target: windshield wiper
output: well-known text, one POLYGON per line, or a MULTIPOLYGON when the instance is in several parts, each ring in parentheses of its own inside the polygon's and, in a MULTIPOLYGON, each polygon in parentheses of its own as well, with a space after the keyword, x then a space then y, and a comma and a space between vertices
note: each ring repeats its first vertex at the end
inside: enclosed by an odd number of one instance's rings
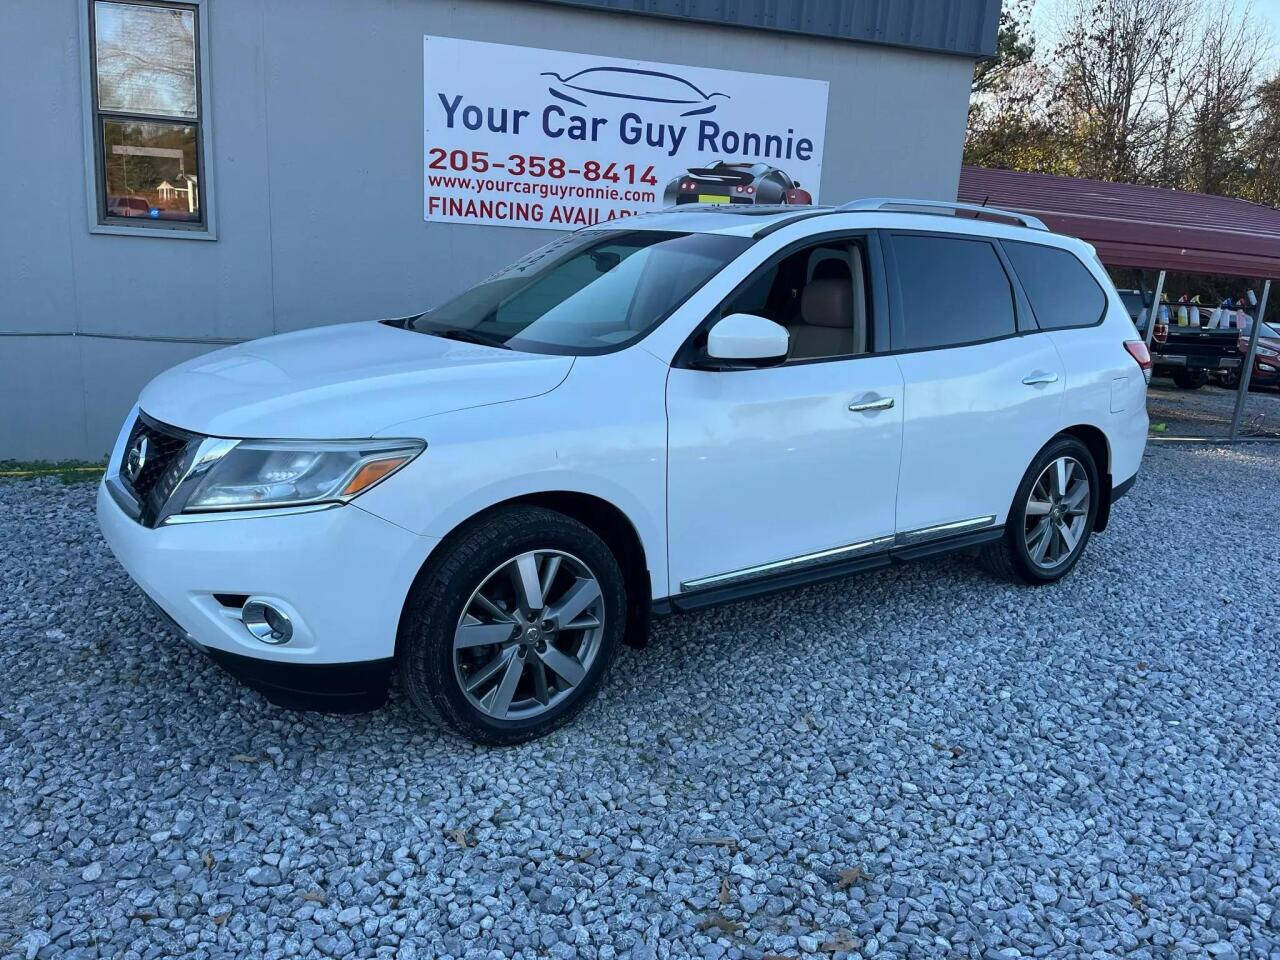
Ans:
POLYGON ((505 349, 510 349, 503 340, 482 334, 470 329, 449 327, 443 328, 415 326, 415 330, 452 340, 505 349))

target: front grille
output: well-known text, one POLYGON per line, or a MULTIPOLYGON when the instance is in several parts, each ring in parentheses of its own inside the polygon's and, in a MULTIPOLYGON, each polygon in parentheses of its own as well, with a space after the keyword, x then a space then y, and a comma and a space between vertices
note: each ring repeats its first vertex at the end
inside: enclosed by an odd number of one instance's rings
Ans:
POLYGON ((153 525, 189 467, 199 441, 196 435, 160 423, 140 414, 131 431, 125 447, 119 473, 121 482, 138 503, 140 511, 139 522, 149 526, 153 525))

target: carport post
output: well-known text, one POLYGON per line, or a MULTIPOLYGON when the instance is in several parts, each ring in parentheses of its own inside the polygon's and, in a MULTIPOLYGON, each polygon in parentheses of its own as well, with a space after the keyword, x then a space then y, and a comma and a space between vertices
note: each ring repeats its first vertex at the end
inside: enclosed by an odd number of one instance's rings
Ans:
POLYGON ((1149 351, 1152 340, 1155 325, 1158 319, 1166 276, 1166 270, 1161 270, 1158 276, 1153 302, 1148 315, 1148 324, 1145 333, 1145 342, 1149 351))
POLYGON ((1232 443, 1237 440, 1251 377, 1252 369, 1255 359, 1260 329, 1264 318, 1268 300, 1271 282, 1269 278, 1265 283, 1261 299, 1253 324, 1249 344, 1239 382, 1229 439, 1232 443))

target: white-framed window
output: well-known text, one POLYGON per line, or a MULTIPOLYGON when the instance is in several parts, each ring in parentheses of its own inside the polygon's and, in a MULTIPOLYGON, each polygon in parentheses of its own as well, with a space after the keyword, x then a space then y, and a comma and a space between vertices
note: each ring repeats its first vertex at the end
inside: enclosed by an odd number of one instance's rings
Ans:
POLYGON ((178 3, 158 0, 84 0, 87 45, 86 142, 90 150, 88 166, 91 228, 97 232, 213 238, 213 227, 207 154, 208 128, 205 64, 207 58, 203 26, 204 0, 178 3))

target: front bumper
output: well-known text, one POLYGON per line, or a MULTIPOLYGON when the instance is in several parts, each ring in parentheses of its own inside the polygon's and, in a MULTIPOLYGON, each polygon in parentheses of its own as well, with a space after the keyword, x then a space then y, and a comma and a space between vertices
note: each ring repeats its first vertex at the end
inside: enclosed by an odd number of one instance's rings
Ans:
POLYGON ((257 659, 203 646, 176 621, 152 597, 146 596, 152 610, 176 635, 211 659, 243 684, 261 693, 269 702, 287 709, 336 713, 363 712, 380 708, 387 701, 394 658, 339 664, 299 664, 257 659))
POLYGON ((1255 358, 1255 362, 1250 385, 1263 386, 1275 386, 1280 385, 1280 359, 1268 358, 1255 358))
POLYGON ((283 706, 345 710, 375 707, 385 698, 401 611, 414 577, 438 540, 418 536, 352 505, 304 513, 253 516, 246 513, 197 522, 145 527, 127 515, 103 483, 98 488, 97 509, 100 527, 115 556, 147 596, 190 641, 235 676, 283 706), (259 597, 287 612, 295 628, 290 642, 275 647, 258 640, 243 624, 236 598, 259 597))

